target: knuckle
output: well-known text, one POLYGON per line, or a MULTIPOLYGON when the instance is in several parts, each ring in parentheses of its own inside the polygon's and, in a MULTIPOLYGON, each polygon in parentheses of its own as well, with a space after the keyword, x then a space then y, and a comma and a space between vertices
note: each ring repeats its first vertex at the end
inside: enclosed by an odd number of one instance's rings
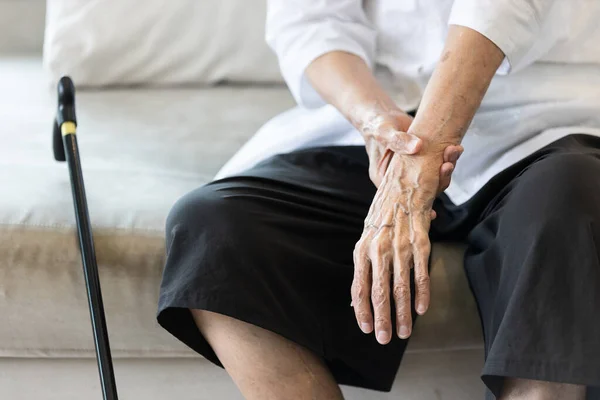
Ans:
POLYGON ((415 277, 415 283, 418 289, 425 290, 429 288, 430 283, 430 279, 429 275, 424 274, 415 277))
POLYGON ((424 252, 428 251, 430 247, 430 243, 428 238, 423 237, 421 238, 416 239, 416 245, 424 252))
POLYGON ((431 248, 431 243, 428 237, 425 237, 423 240, 423 247, 426 252, 430 252, 431 248))
POLYGON ((379 178, 376 170, 372 169, 370 169, 369 172, 369 176, 370 180, 374 183, 378 182, 379 178))
POLYGON ((391 323, 390 318, 386 316, 379 316, 375 318, 375 324, 378 326, 384 326, 391 323))
POLYGON ((387 298, 385 290, 382 286, 378 285, 373 287, 371 295, 371 299, 373 303, 374 306, 380 306, 384 304, 386 302, 387 298))
POLYGON ((387 253, 391 246, 390 245, 390 241, 386 239, 380 239, 378 243, 378 249, 380 253, 387 253))
POLYGON ((371 317, 369 313, 364 311, 362 311, 356 313, 356 316, 359 321, 368 321, 371 317))
POLYGON ((357 263, 358 264, 361 258, 361 254, 359 250, 356 247, 353 252, 353 258, 355 265, 355 267, 358 267, 357 263))
POLYGON ((358 282, 354 284, 353 284, 351 288, 351 293, 353 301, 358 303, 362 302, 363 299, 366 295, 366 291, 365 286, 362 282, 358 282))
POLYGON ((396 300, 400 300, 408 298, 410 295, 410 291, 408 286, 406 285, 395 285, 393 289, 393 293, 394 297, 396 300))
POLYGON ((362 259, 366 254, 364 240, 362 239, 356 243, 353 253, 353 254, 355 261, 358 261, 362 259))
POLYGON ((421 237, 419 237, 415 239, 414 244, 416 247, 422 249, 424 244, 424 239, 421 237))
POLYGON ((372 163, 371 165, 370 163, 369 170, 369 174, 371 178, 371 179, 376 176, 376 172, 377 170, 372 163))
POLYGON ((371 245, 371 249, 375 254, 380 255, 384 254, 387 250, 389 246, 388 247, 387 242, 380 237, 379 236, 372 241, 371 245))
POLYGON ((364 237, 361 237, 356 243, 354 247, 354 251, 355 253, 359 252, 363 250, 365 244, 365 240, 364 237))

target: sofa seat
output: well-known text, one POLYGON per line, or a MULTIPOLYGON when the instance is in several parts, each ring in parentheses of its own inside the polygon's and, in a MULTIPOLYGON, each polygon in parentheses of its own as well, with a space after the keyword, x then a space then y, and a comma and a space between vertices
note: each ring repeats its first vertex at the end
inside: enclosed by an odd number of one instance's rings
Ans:
MULTIPOLYGON (((164 256, 163 227, 169 208, 183 194, 209 181, 219 168, 266 120, 294 104, 285 88, 277 86, 224 86, 213 88, 134 88, 81 92, 77 94, 78 137, 100 272, 113 355, 117 358, 164 358, 197 357, 193 353, 161 329, 154 320, 164 256)), ((51 130, 56 104, 54 90, 46 80, 39 58, 0 59, 0 119, 3 127, 0 131, 0 308, 0 357, 93 358, 94 350, 75 226, 67 164, 55 162, 52 155, 51 130)), ((440 351, 481 350, 482 341, 476 308, 461 266, 463 248, 452 245, 434 245, 432 270, 432 305, 427 315, 419 319, 408 351, 414 353, 440 351)))

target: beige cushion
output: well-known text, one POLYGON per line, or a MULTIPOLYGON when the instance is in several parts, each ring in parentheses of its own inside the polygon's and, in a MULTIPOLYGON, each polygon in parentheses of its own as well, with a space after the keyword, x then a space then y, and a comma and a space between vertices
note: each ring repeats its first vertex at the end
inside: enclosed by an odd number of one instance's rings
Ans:
MULTIPOLYGON (((119 359, 114 361, 119 398, 130 400, 161 400, 166 399, 189 400, 242 400, 243 398, 226 372, 201 359, 168 359, 119 359)), ((342 388, 345 400, 428 400, 437 399, 460 400, 482 400, 484 388, 479 376, 483 360, 482 350, 464 350, 444 353, 411 353, 404 358, 391 393, 386 393, 348 387, 342 388)), ((95 359, 83 359, 0 359, 0 376, 0 399, 22 400, 94 400, 102 398, 95 359)))
POLYGON ((42 51, 44 34, 46 4, 45 0, 0 0, 0 54, 28 54, 32 53, 37 54, 42 51))
POLYGON ((264 40, 265 32, 266 0, 178 0, 174 1, 154 0, 120 0, 116 1, 96 0, 48 0, 44 49, 44 63, 49 73, 57 80, 64 74, 72 75, 81 85, 94 86, 137 84, 169 85, 187 83, 206 84, 224 80, 241 82, 282 82, 277 59, 264 40))
MULTIPOLYGON (((268 118, 293 105, 287 90, 280 87, 223 87, 203 90, 116 90, 78 94, 79 140, 91 217, 95 229, 96 247, 113 354, 117 357, 157 357, 190 356, 194 354, 159 328, 154 319, 164 254, 163 225, 170 207, 180 196, 208 181, 218 169, 268 118)), ((11 94, 0 98, 0 144, 0 309, 0 356, 40 356, 73 357, 93 355, 93 344, 80 258, 74 225, 74 218, 67 166, 53 161, 51 147, 51 129, 55 106, 54 94, 48 91, 39 59, 0 60, 0 93, 11 94)), ((433 271, 433 300, 431 311, 418 323, 411 350, 481 347, 481 340, 476 310, 461 267, 461 248, 435 246, 433 271)))

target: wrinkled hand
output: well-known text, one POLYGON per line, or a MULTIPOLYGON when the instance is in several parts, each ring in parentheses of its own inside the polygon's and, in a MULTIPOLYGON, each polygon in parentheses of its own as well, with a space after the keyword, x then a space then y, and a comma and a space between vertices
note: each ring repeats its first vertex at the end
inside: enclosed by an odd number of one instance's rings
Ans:
MULTIPOLYGON (((358 126, 365 140, 366 148, 370 160, 369 175, 376 187, 380 186, 394 153, 403 154, 416 154, 422 149, 423 143, 417 136, 407 133, 413 120, 411 116, 399 110, 370 112, 358 126)), ((444 191, 449 185, 457 161, 463 151, 462 145, 449 145, 444 151, 443 163, 440 169, 440 176, 438 194, 444 191)))
POLYGON ((359 326, 363 332, 370 333, 375 329, 377 339, 380 344, 387 344, 392 338, 391 308, 391 294, 394 299, 397 334, 401 339, 410 336, 412 326, 411 307, 410 270, 414 264, 415 294, 415 306, 419 314, 425 313, 430 302, 428 263, 430 252, 430 244, 428 234, 431 221, 433 203, 439 188, 445 146, 439 149, 427 152, 423 155, 394 155, 389 162, 388 170, 380 184, 366 219, 363 233, 354 250, 355 273, 352 288, 352 303, 359 326))

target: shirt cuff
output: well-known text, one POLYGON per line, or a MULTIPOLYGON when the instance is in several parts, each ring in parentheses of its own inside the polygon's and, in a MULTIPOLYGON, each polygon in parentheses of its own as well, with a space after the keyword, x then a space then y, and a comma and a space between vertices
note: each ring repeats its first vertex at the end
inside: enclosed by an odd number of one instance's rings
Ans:
POLYGON ((458 0, 454 3, 448 24, 463 26, 474 30, 485 36, 503 51, 505 58, 497 73, 502 75, 521 69, 526 66, 529 60, 528 53, 534 44, 541 29, 539 18, 529 2, 521 0, 517 1, 505 0, 458 0))

